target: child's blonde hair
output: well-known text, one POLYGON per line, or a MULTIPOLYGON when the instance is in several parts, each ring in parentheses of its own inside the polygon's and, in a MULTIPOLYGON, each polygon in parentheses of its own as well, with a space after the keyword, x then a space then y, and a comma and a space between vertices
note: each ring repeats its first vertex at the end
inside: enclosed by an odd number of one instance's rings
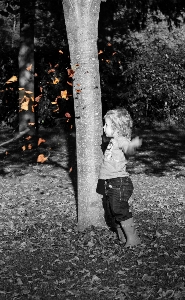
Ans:
POLYGON ((117 130, 118 131, 118 135, 121 136, 128 137, 126 138, 131 139, 132 128, 133 122, 131 117, 127 110, 124 108, 116 108, 118 109, 109 110, 104 117, 104 118, 108 118, 111 120, 113 128, 113 130, 117 130))

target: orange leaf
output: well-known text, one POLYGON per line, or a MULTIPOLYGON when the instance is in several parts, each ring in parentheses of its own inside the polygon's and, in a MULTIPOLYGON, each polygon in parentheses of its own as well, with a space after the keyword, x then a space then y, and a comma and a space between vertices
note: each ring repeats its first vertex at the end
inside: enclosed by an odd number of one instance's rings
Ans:
POLYGON ((5 154, 8 155, 9 154, 6 150, 5 154))
POLYGON ((67 84, 70 84, 68 85, 73 86, 73 84, 68 81, 67 80, 67 84))
POLYGON ((57 64, 53 67, 56 68, 60 65, 58 64, 57 64))
POLYGON ((33 137, 29 136, 24 139, 29 140, 33 137))
POLYGON ((69 170, 69 173, 73 172, 72 171, 72 166, 69 170))
POLYGON ((61 97, 65 99, 67 98, 67 90, 63 90, 65 91, 61 91, 61 97))
POLYGON ((98 53, 98 54, 102 54, 103 52, 101 49, 98 53))
POLYGON ((6 82, 7 84, 17 81, 17 77, 16 76, 13 76, 6 82))
POLYGON ((43 163, 49 158, 47 157, 46 157, 42 154, 40 154, 37 159, 37 162, 43 163))
POLYGON ((117 52, 113 52, 112 55, 115 55, 116 53, 117 52))
POLYGON ((38 142, 38 146, 42 143, 46 142, 47 141, 41 138, 39 138, 38 142))
POLYGON ((112 46, 112 44, 111 43, 107 43, 107 46, 112 46))
POLYGON ((54 110, 52 111, 55 112, 59 111, 59 108, 58 108, 54 110))
POLYGON ((54 81, 53 79, 53 84, 58 84, 59 83, 59 79, 55 77, 54 81))
POLYGON ((32 144, 28 144, 28 149, 32 149, 32 144))
POLYGON ((32 67, 32 64, 30 65, 26 68, 27 71, 31 71, 32 67))
POLYGON ((69 77, 73 77, 75 72, 73 72, 75 71, 71 69, 67 69, 67 72, 69 77))
POLYGON ((49 71, 48 69, 48 74, 56 72, 55 71, 55 69, 50 69, 49 71))
POLYGON ((24 146, 26 145, 22 146, 22 150, 25 151, 26 150, 26 146, 24 146))
POLYGON ((59 53, 63 54, 63 51, 61 50, 59 50, 59 53))
POLYGON ((42 94, 38 96, 34 99, 36 100, 34 101, 39 102, 42 96, 42 94))
POLYGON ((26 97, 25 96, 23 101, 25 102, 22 102, 20 106, 21 110, 28 110, 28 107, 30 99, 26 97))
POLYGON ((70 118, 71 118, 71 117, 70 113, 66 112, 68 113, 65 113, 65 117, 70 118))
POLYGON ((77 89, 76 88, 76 92, 79 93, 82 91, 77 89))

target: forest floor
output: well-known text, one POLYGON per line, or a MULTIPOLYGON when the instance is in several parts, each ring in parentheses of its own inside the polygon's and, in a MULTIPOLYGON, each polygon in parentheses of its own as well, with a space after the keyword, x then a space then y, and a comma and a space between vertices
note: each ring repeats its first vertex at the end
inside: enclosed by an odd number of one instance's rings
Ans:
MULTIPOLYGON (((128 166, 135 189, 130 202, 138 231, 142 241, 141 245, 135 249, 124 249, 122 245, 108 228, 97 228, 91 227, 82 232, 77 231, 75 189, 73 185, 72 174, 68 171, 74 163, 74 150, 75 140, 74 136, 68 136, 58 128, 54 130, 41 130, 40 135, 45 141, 36 149, 22 151, 22 147, 26 141, 22 140, 10 144, 6 147, 0 149, 0 271, 0 300, 50 300, 54 299, 65 300, 130 300, 185 299, 185 131, 169 128, 165 130, 157 129, 150 129, 140 130, 139 135, 144 138, 142 147, 130 161, 128 166), (38 154, 48 155, 50 153, 49 159, 42 163, 37 163, 38 154)), ((0 142, 12 137, 9 129, 5 128, 0 130, 0 142)))

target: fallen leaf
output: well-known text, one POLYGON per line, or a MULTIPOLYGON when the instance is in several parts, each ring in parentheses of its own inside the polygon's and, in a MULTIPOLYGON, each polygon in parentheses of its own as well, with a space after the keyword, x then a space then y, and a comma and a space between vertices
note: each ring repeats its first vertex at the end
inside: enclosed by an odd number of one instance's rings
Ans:
POLYGON ((49 158, 47 157, 46 157, 42 154, 40 154, 37 159, 37 162, 43 163, 49 158))
POLYGON ((41 138, 39 138, 38 142, 38 146, 42 143, 46 142, 47 141, 41 138))

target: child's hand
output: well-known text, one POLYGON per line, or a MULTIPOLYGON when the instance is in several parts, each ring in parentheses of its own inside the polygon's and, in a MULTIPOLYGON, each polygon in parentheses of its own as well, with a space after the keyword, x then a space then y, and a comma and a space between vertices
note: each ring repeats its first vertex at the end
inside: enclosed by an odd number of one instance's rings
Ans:
POLYGON ((135 149, 141 146, 142 144, 142 139, 138 138, 140 137, 135 137, 134 140, 133 138, 129 144, 126 154, 129 155, 133 155, 135 153, 135 149))
POLYGON ((138 138, 140 137, 135 137, 135 138, 131 140, 129 147, 131 146, 133 148, 137 148, 141 146, 142 144, 142 139, 138 138))

